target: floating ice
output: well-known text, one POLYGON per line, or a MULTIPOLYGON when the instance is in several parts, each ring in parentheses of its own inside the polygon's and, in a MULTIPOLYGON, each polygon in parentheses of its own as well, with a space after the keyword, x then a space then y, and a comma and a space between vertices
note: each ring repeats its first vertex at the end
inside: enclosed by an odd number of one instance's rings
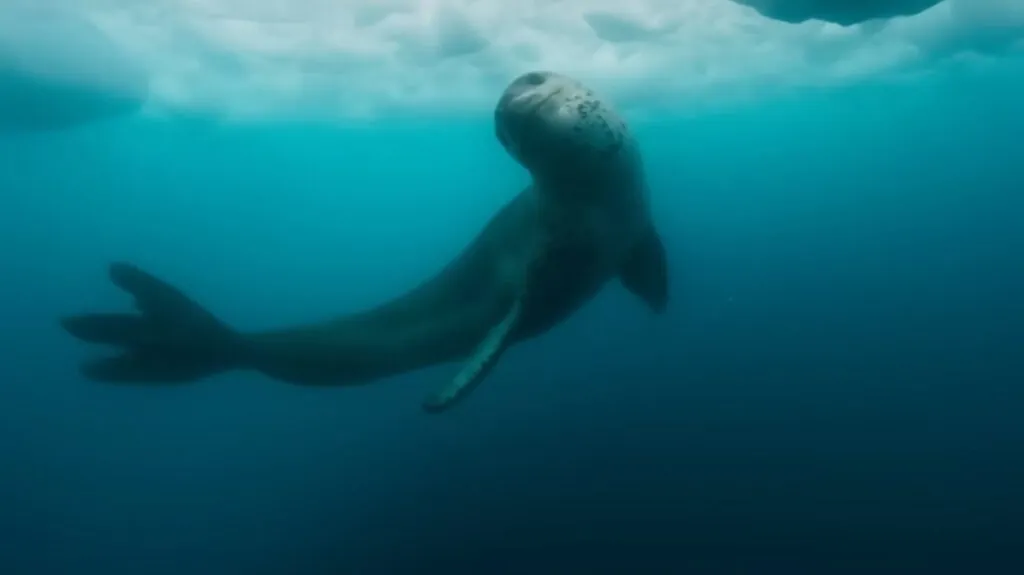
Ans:
POLYGON ((0 81, 4 96, 0 129, 69 125, 133 111, 145 100, 145 111, 184 114, 215 120, 366 118, 397 115, 488 114, 498 95, 511 79, 528 70, 553 70, 579 78, 639 117, 657 109, 693 110, 810 85, 819 87, 927 70, 948 61, 993 63, 1024 46, 1024 0, 856 0, 0 0, 0 81), (9 7, 18 4, 65 14, 58 27, 19 15, 9 7), (15 98, 31 103, 15 116, 15 98))
POLYGON ((914 15, 922 12, 940 3, 941 0, 733 0, 752 7, 767 17, 787 22, 796 23, 814 19, 845 25, 851 25, 875 19, 914 15))
POLYGON ((110 41, 107 37, 79 14, 17 5, 5 5, 0 11, 0 131, 28 131, 61 129, 137 111, 146 99, 146 82, 141 70, 134 66, 110 41))

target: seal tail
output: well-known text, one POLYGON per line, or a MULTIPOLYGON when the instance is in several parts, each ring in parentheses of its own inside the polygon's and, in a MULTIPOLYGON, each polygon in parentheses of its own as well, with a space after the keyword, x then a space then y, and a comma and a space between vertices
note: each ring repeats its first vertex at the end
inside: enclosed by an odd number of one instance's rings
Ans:
POLYGON ((115 356, 85 362, 80 370, 89 380, 119 383, 181 383, 194 381, 235 366, 242 346, 239 335, 176 288, 131 264, 114 262, 109 269, 109 277, 114 284, 134 297, 138 313, 101 313, 72 316, 61 319, 62 328, 81 341, 111 345, 120 349, 115 356))

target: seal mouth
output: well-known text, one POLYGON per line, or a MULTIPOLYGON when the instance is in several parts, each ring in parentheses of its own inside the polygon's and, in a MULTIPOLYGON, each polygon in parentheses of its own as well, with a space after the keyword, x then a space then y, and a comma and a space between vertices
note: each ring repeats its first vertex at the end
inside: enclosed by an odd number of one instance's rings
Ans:
POLYGON ((523 153, 533 147, 528 143, 534 140, 543 109, 554 99, 560 96, 564 91, 563 87, 544 89, 539 86, 533 88, 515 96, 510 97, 503 106, 499 106, 497 135, 498 139, 517 160, 526 165, 526 159, 523 153))

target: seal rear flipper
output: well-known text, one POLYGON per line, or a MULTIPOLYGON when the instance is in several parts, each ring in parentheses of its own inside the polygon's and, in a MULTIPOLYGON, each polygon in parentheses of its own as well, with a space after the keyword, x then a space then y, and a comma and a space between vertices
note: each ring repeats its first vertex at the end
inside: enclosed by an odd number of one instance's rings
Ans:
POLYGON ((143 352, 127 352, 111 357, 101 358, 85 362, 81 367, 81 372, 88 380, 112 383, 159 383, 170 384, 191 382, 211 373, 210 364, 196 361, 188 361, 174 355, 158 353, 150 354, 143 352))
POLYGON ((62 318, 61 325, 69 334, 84 342, 114 346, 122 353, 113 357, 87 362, 82 366, 81 373, 91 380, 126 383, 177 383, 191 381, 231 367, 240 347, 240 338, 236 333, 176 288, 130 264, 117 263, 110 265, 109 274, 112 282, 133 296, 139 313, 93 313, 62 318))
POLYGON ((666 253, 661 238, 652 226, 637 245, 635 245, 627 257, 620 271, 620 280, 624 287, 642 300, 654 311, 660 313, 666 309, 668 301, 668 267, 666 253))
POLYGON ((467 396, 483 381, 497 363, 501 355, 509 345, 510 337, 518 323, 521 316, 522 304, 521 298, 517 298, 503 320, 491 329, 483 341, 478 345, 462 369, 448 385, 428 397, 422 404, 424 410, 431 413, 436 413, 446 410, 467 396))

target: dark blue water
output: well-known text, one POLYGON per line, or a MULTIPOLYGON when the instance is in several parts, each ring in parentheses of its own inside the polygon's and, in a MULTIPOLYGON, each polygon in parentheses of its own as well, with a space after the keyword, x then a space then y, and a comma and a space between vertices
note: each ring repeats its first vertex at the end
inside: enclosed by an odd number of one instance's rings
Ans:
POLYGON ((86 351, 58 329, 58 315, 129 305, 104 277, 108 261, 128 259, 172 281, 239 329, 267 328, 314 320, 372 305, 413 285, 454 255, 527 179, 492 137, 490 120, 342 126, 210 127, 127 119, 66 132, 0 137, 0 573, 7 575, 518 573, 1019 573, 1024 511, 1024 194, 1022 76, 1008 65, 1002 72, 951 72, 925 81, 799 94, 723 112, 636 124, 653 181, 656 218, 671 257, 672 299, 668 315, 657 317, 616 284, 553 333, 511 351, 470 401, 439 417, 420 413, 419 399, 451 377, 455 366, 444 366, 355 389, 301 389, 252 375, 223 375, 195 385, 152 389, 86 383, 75 370, 86 351))

